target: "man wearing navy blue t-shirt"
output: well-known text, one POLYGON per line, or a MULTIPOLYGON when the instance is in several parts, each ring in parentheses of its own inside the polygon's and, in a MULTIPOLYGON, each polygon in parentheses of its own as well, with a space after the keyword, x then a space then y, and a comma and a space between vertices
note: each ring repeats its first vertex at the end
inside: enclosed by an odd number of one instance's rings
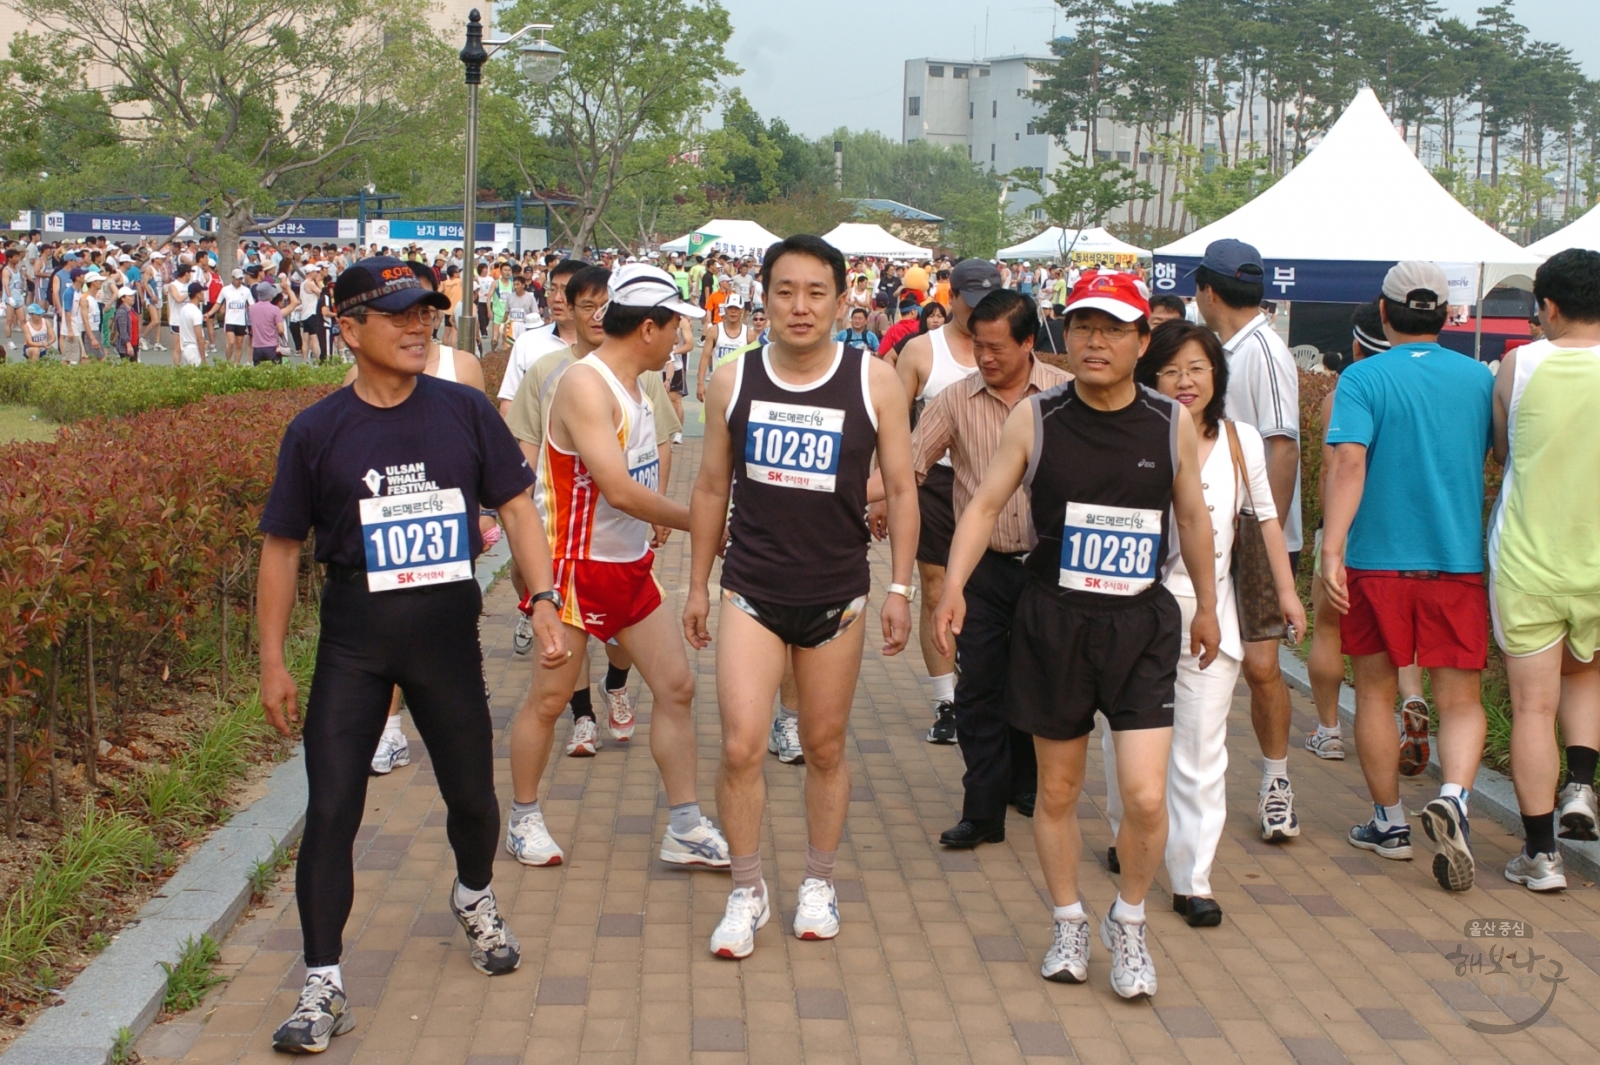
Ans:
POLYGON ((493 780, 492 728, 484 688, 478 630, 481 596, 472 565, 482 547, 477 518, 481 507, 498 508, 518 568, 534 591, 534 626, 547 669, 567 659, 548 547, 528 489, 534 480, 515 440, 482 391, 424 375, 430 335, 447 303, 397 259, 374 256, 341 272, 333 296, 340 329, 360 367, 356 381, 299 414, 285 433, 266 510, 257 604, 261 636, 261 697, 269 722, 287 735, 296 715, 297 692, 283 654, 304 539, 316 530, 316 559, 326 567, 316 668, 306 708, 303 734, 310 796, 295 879, 308 977, 295 1011, 273 1036, 276 1050, 317 1053, 354 1025, 339 970, 343 929, 354 899, 352 849, 366 798, 368 762, 381 735, 394 685, 402 688, 430 757, 447 810, 447 835, 457 858, 457 877, 448 902, 469 936, 472 964, 487 976, 511 972, 520 964, 520 947, 498 912, 490 884, 500 825, 493 780))

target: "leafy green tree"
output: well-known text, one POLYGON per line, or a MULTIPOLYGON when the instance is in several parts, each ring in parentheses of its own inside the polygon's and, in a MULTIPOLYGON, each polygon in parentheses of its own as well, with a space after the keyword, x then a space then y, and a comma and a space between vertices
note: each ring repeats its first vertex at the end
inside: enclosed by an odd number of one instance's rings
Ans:
POLYGON ((13 6, 45 36, 21 35, 1 70, 10 107, 60 115, 59 88, 72 86, 73 120, 92 130, 116 129, 116 144, 95 146, 66 191, 80 195, 124 192, 163 196, 173 213, 195 218, 202 209, 215 216, 222 268, 229 270, 240 238, 292 215, 304 198, 347 176, 369 152, 400 151, 417 138, 438 136, 433 118, 450 78, 450 52, 417 12, 390 7, 379 12, 355 0, 128 0, 113 11, 94 0, 15 0, 13 6), (66 63, 41 81, 32 54, 66 63), (107 76, 108 88, 86 90, 89 63, 107 76))
POLYGON ((1155 189, 1146 182, 1140 181, 1129 167, 1111 160, 1083 161, 1075 158, 1068 163, 1058 167, 1047 179, 1029 168, 1012 172, 1011 179, 1017 186, 1033 192, 1040 197, 1034 208, 1041 211, 1049 224, 1075 230, 1100 225, 1110 212, 1126 205, 1129 201, 1154 195, 1155 189))
POLYGON ((615 0, 599 5, 586 0, 519 0, 496 12, 499 25, 513 27, 537 21, 555 24, 550 39, 568 52, 563 74, 547 85, 535 85, 507 76, 494 78, 492 90, 509 100, 515 120, 500 127, 507 139, 494 149, 512 157, 531 185, 558 190, 577 201, 573 222, 566 223, 573 248, 589 247, 620 188, 635 174, 633 154, 641 139, 665 148, 666 157, 683 156, 701 146, 695 130, 716 99, 718 80, 740 72, 724 51, 732 30, 727 13, 717 0, 615 0))

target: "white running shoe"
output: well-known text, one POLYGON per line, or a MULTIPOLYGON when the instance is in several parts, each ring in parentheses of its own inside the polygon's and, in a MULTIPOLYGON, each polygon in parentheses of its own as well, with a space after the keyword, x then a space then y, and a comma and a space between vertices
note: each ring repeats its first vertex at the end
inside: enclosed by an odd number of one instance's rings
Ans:
POLYGON ((669 825, 664 835, 659 854, 661 860, 670 863, 684 865, 696 865, 722 869, 730 867, 729 851, 727 842, 710 820, 702 816, 698 825, 685 834, 675 833, 669 825))
POLYGON ((550 835, 541 812, 531 812, 511 821, 508 827, 506 849, 522 864, 538 867, 561 865, 565 855, 550 835))
POLYGON ((598 734, 598 729, 594 718, 587 716, 576 718, 566 749, 566 755, 570 757, 593 757, 602 744, 598 734))
POLYGON ((615 742, 627 742, 631 740, 635 727, 635 718, 627 687, 614 691, 607 689, 602 684, 602 692, 609 711, 608 728, 615 742))
POLYGON ((410 765, 410 760, 408 740, 403 733, 385 730, 372 759, 370 770, 373 775, 387 775, 396 768, 410 765))
POLYGON ((804 764, 804 757, 798 733, 798 716, 785 714, 780 711, 776 716, 769 733, 768 748, 769 753, 776 754, 781 764, 796 765, 804 764))
POLYGON ((1324 733, 1319 729, 1308 735, 1304 742, 1304 749, 1318 757, 1327 760, 1344 760, 1347 756, 1341 736, 1337 736, 1324 733))
POLYGON ((804 879, 799 888, 797 909, 794 920, 794 932, 797 938, 803 940, 825 940, 837 937, 840 926, 836 893, 831 883, 815 878, 804 879))
POLYGON ((1258 814, 1261 826, 1261 836, 1264 841, 1276 843, 1298 836, 1300 832, 1298 821, 1293 808, 1294 794, 1287 777, 1278 777, 1259 793, 1258 814))
POLYGON ((766 885, 763 879, 760 893, 751 888, 737 888, 730 894, 724 916, 711 937, 710 950, 713 955, 727 958, 742 959, 754 952, 754 934, 768 922, 771 913, 766 894, 766 885))
POLYGON ((1041 976, 1053 982, 1078 984, 1086 981, 1090 949, 1090 931, 1087 917, 1055 921, 1053 942, 1041 967, 1041 976))
POLYGON ((527 655, 531 649, 533 640, 533 630, 531 617, 524 615, 518 617, 513 637, 513 645, 514 653, 519 656, 527 655))
POLYGON ((1573 782, 1562 787, 1557 797, 1556 818, 1559 838, 1582 840, 1595 840, 1600 837, 1600 809, 1597 805, 1595 790, 1589 785, 1573 782))
POLYGON ((1113 990, 1121 997, 1128 999, 1153 996, 1157 989, 1157 980, 1152 959, 1146 946, 1146 922, 1125 922, 1114 919, 1108 910, 1100 929, 1103 944, 1113 953, 1110 980, 1113 990))

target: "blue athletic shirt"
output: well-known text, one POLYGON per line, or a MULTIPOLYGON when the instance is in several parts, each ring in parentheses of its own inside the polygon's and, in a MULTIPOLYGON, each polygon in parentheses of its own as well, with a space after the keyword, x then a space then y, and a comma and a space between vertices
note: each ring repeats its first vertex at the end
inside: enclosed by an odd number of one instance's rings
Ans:
POLYGON ((1326 439, 1329 444, 1354 443, 1368 447, 1365 488, 1347 543, 1346 565, 1353 569, 1480 573, 1483 569, 1484 460, 1490 447, 1493 375, 1484 364, 1430 342, 1400 345, 1355 363, 1341 375, 1326 439))

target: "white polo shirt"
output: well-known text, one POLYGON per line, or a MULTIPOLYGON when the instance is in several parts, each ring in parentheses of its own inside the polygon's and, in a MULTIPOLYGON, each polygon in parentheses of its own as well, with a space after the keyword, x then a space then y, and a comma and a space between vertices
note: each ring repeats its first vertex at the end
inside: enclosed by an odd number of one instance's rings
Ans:
MULTIPOLYGON (((1226 399, 1226 417, 1254 426, 1265 440, 1277 436, 1299 441, 1298 373, 1296 365, 1286 345, 1263 314, 1259 314, 1223 344, 1228 361, 1229 384, 1226 399)), ((1284 518, 1283 527, 1287 549, 1291 553, 1301 550, 1303 545, 1299 464, 1297 462, 1295 485, 1289 512, 1284 518)))
POLYGON ((513 345, 497 398, 503 400, 510 401, 514 399, 522 379, 535 362, 550 352, 569 346, 556 335, 555 322, 524 331, 513 345))

